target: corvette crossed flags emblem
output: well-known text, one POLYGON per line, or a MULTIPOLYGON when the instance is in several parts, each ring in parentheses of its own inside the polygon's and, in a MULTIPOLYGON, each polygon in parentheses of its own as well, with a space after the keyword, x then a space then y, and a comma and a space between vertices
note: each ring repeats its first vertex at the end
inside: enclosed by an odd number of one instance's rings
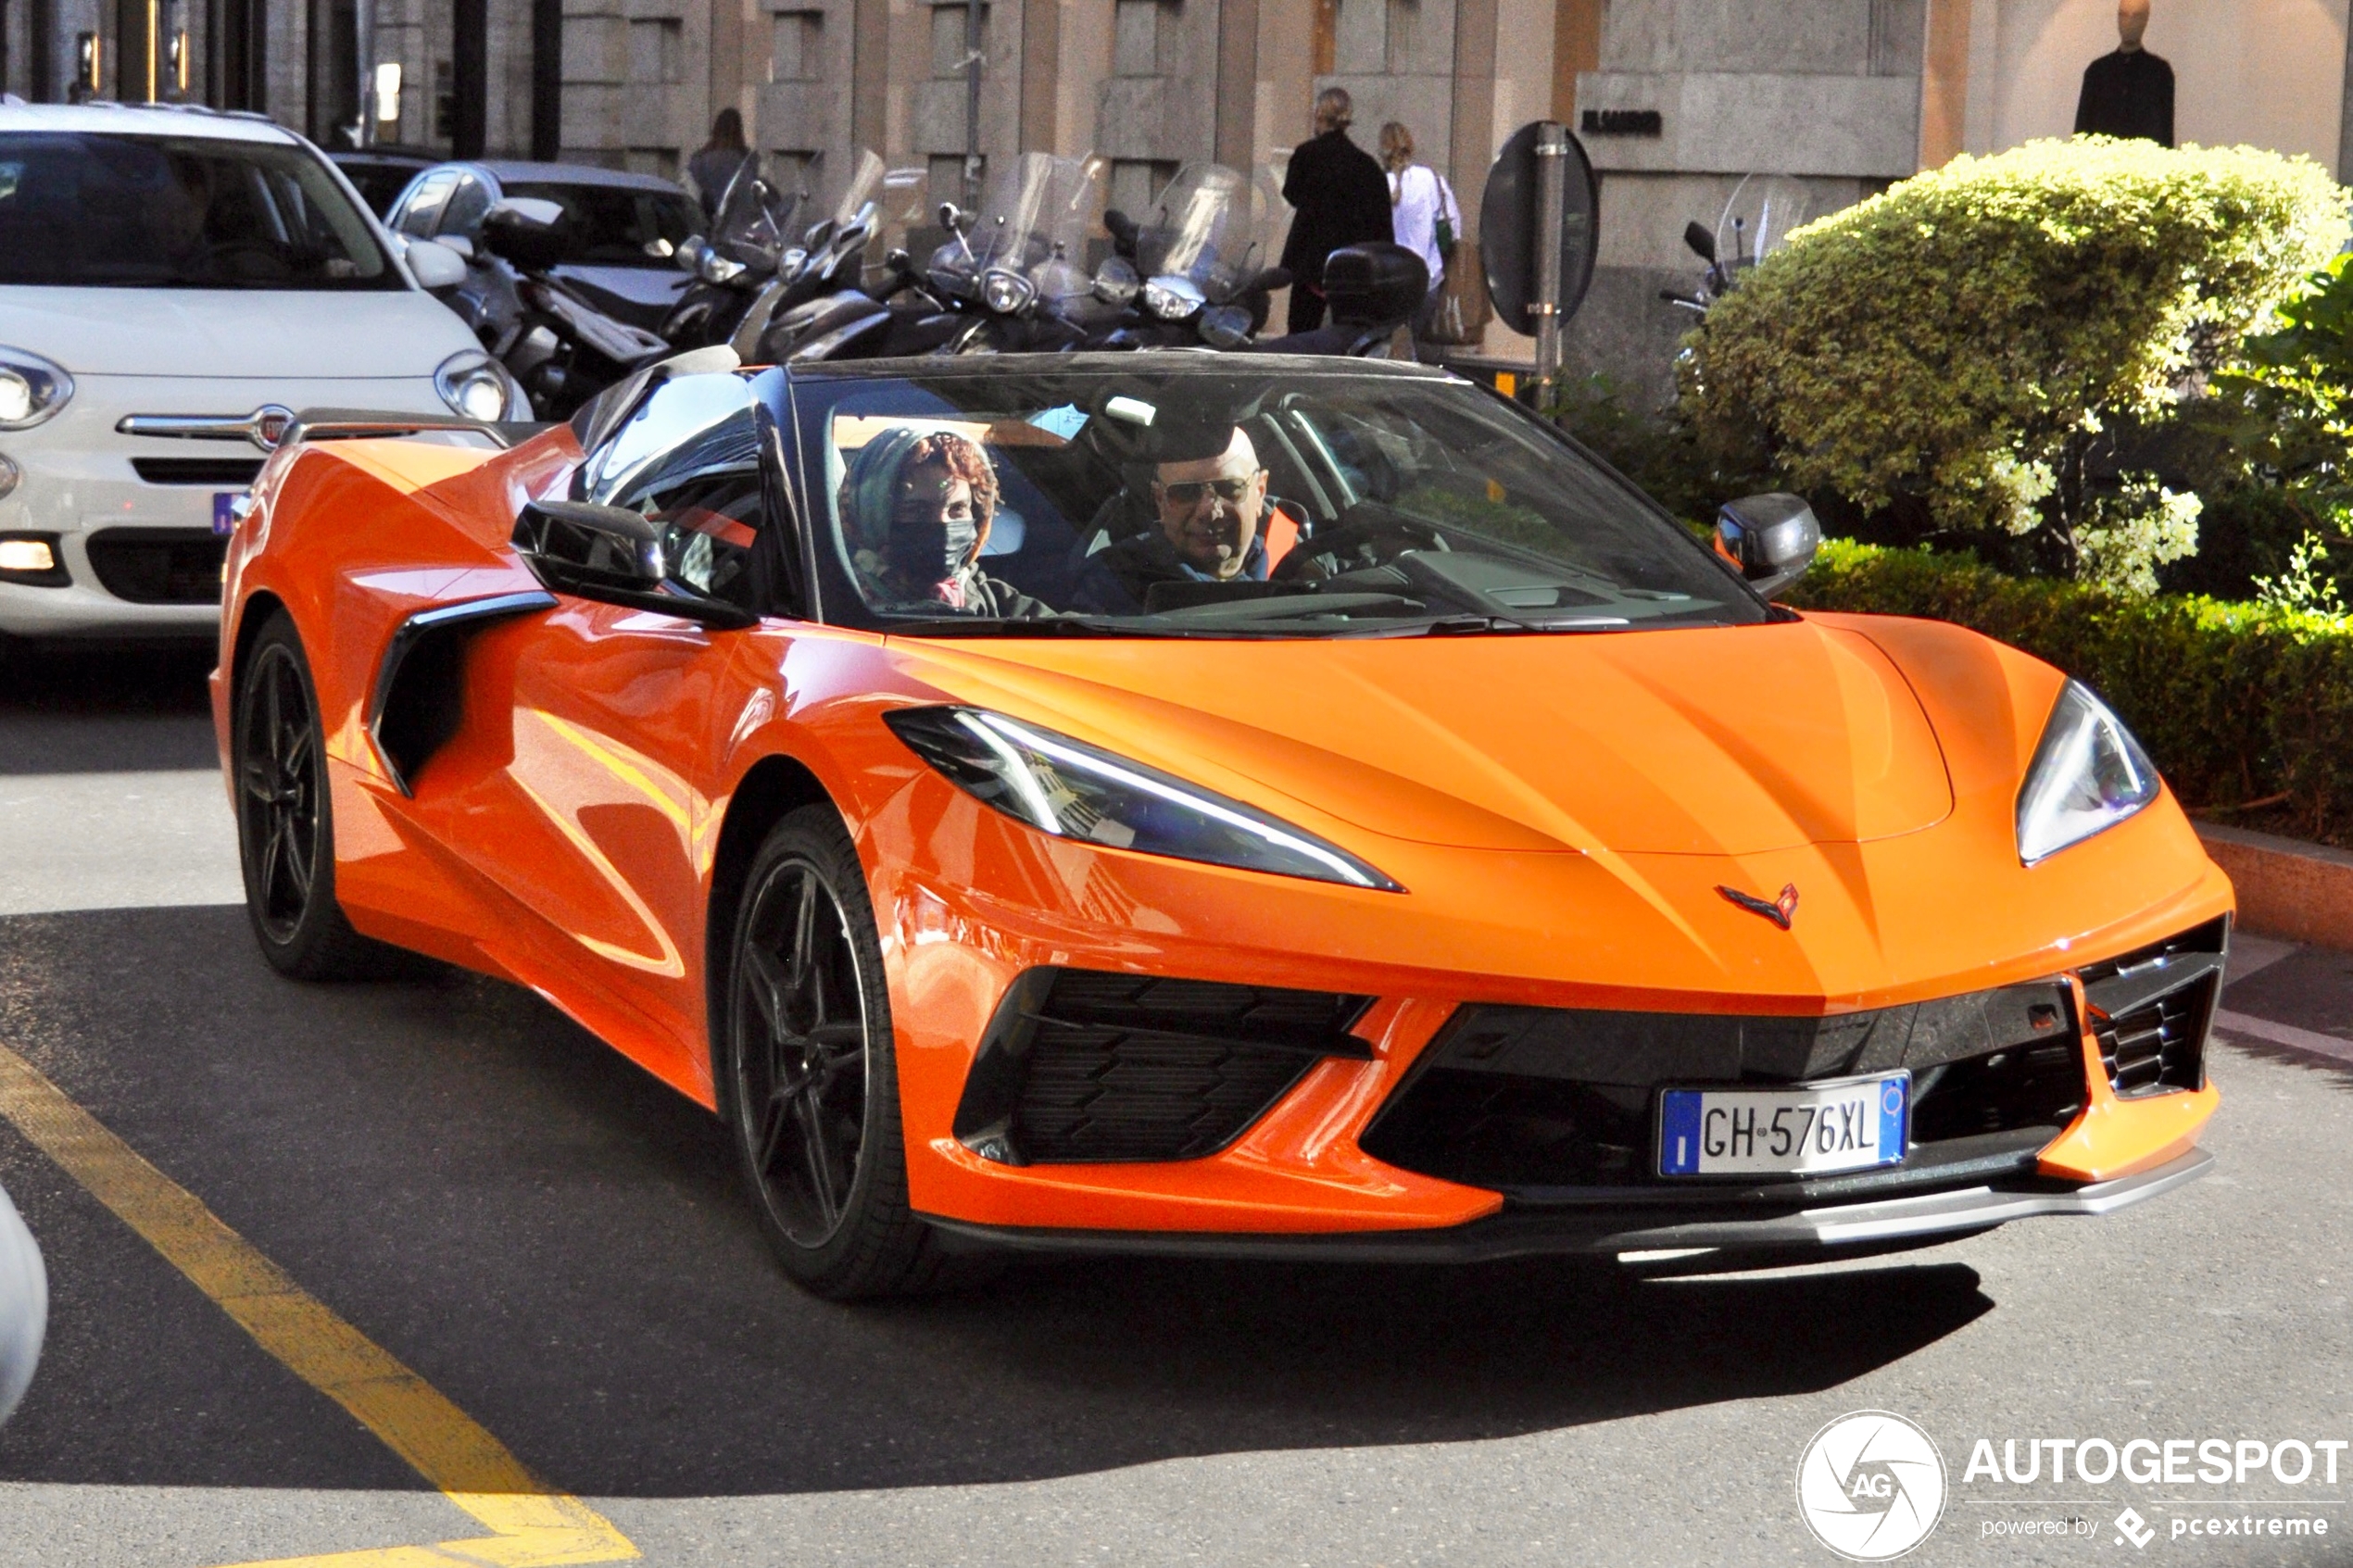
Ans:
POLYGON ((1740 908, 1771 922, 1783 931, 1791 929, 1799 897, 1795 884, 1786 884, 1776 899, 1768 900, 1719 884, 1715 890, 1726 899, 1740 908))

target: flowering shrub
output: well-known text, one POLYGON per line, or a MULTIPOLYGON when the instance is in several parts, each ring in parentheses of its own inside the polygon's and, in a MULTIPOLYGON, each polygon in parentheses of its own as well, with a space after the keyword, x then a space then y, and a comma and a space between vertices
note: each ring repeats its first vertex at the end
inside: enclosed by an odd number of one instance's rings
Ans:
POLYGON ((2248 148, 2169 150, 2148 143, 2081 138, 2038 142, 1987 158, 1962 157, 1800 230, 1743 281, 1687 339, 1680 412, 1725 469, 1770 468, 1793 490, 1832 495, 1894 524, 1895 537, 1963 539, 2004 562, 2145 594, 2156 588, 2155 568, 2195 548, 2199 500, 2112 462, 2111 426, 2161 421, 2185 392, 2222 367, 2247 332, 2274 326, 2273 312, 2336 247, 2346 232, 2345 194, 2316 163, 2248 148))

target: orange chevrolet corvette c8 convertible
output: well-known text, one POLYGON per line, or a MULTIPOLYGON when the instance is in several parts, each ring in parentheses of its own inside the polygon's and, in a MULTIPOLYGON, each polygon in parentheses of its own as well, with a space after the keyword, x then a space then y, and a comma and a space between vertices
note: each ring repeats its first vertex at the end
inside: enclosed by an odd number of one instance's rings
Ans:
POLYGON ((303 979, 367 972, 399 947, 526 985, 726 1123, 777 1254, 808 1288, 837 1298, 917 1289, 1007 1248, 1463 1260, 1540 1252, 1678 1256, 1692 1267, 1889 1250, 2037 1215, 2099 1215, 2193 1179, 2216 1098, 2203 1066, 2233 899, 2135 740, 2095 695, 2037 660, 1948 624, 1780 608, 1819 534, 1793 496, 1729 503, 1710 551, 1586 452, 1518 408, 1440 370, 1353 361, 1143 353, 743 370, 718 349, 643 370, 549 430, 313 411, 272 457, 232 539, 214 705, 256 935, 273 966, 303 979))

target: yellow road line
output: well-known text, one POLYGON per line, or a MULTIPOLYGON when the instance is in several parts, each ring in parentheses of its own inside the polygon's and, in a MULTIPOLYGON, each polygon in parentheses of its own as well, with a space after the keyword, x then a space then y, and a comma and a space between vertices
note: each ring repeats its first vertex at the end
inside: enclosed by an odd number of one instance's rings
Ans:
POLYGON ((403 1364, 317 1299, 205 1207, 82 1109, 21 1056, 0 1045, 0 1113, 227 1312, 263 1349, 345 1409, 456 1505, 495 1533, 488 1537, 275 1561, 268 1568, 443 1568, 456 1562, 517 1568, 616 1562, 640 1556, 635 1547, 603 1516, 536 1478, 497 1438, 403 1364))

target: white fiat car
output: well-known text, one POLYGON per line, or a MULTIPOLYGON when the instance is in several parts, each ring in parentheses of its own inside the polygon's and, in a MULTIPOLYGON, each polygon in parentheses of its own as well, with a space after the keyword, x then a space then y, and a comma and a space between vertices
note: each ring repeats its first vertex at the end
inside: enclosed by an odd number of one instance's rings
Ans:
POLYGON ((394 241, 315 147, 265 119, 175 107, 30 106, 0 102, 0 636, 214 634, 224 541, 244 493, 291 417, 311 408, 358 408, 497 420, 529 418, 521 390, 428 288, 462 282, 464 261, 435 243, 394 241))

